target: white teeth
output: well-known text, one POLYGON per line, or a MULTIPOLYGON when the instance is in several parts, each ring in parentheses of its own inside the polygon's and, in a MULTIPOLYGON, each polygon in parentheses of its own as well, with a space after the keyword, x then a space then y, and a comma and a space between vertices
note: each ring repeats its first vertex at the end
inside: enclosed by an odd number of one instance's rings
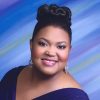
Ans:
POLYGON ((42 60, 43 64, 47 66, 53 66, 57 63, 55 61, 51 60, 42 60))

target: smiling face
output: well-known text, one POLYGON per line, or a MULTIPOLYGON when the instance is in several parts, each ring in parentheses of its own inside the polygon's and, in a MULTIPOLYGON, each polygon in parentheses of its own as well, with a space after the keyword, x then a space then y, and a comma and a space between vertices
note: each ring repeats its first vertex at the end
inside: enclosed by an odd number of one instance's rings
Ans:
POLYGON ((34 67, 40 72, 46 75, 53 75, 59 72, 62 72, 65 67, 67 62, 70 49, 70 40, 67 32, 59 27, 55 26, 49 26, 42 28, 37 34, 34 39, 30 44, 31 50, 32 61, 34 65, 33 67, 34 67))

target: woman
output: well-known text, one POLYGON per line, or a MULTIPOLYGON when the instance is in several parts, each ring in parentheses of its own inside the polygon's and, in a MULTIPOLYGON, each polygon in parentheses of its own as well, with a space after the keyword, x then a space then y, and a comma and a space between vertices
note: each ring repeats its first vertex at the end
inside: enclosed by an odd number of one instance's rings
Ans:
POLYGON ((72 34, 70 26, 71 26, 71 12, 69 8, 65 7, 60 7, 54 4, 48 5, 45 4, 40 7, 39 7, 37 15, 37 21, 38 21, 35 27, 32 38, 30 41, 31 58, 32 62, 31 64, 26 67, 27 66, 21 66, 17 68, 15 68, 10 71, 5 75, 0 84, 1 84, 0 89, 0 100, 49 100, 89 100, 87 95, 80 87, 80 86, 66 70, 65 72, 65 67, 67 64, 68 59, 71 47, 71 40, 72 34))

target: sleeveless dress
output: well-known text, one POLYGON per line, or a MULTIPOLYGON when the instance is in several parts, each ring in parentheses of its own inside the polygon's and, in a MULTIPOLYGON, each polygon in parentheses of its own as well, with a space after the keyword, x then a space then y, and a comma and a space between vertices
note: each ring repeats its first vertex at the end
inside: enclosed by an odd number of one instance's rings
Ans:
MULTIPOLYGON (((21 67, 17 67, 13 69, 6 73, 6 74, 2 79, 0 83, 0 100, 15 100, 16 98, 16 88, 17 78, 22 69, 26 67, 24 66, 19 66, 21 67)), ((83 90, 75 88, 64 88, 60 89, 53 91, 50 92, 35 98, 32 100, 89 100, 88 96, 83 90)))

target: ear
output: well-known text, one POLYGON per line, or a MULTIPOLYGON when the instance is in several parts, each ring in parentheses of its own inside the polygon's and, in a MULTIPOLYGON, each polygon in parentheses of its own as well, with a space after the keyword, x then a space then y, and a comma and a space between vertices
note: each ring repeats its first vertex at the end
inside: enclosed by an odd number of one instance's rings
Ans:
POLYGON ((72 47, 72 45, 70 45, 69 50, 69 54, 70 54, 72 47))
POLYGON ((72 45, 70 45, 70 51, 72 49, 72 45))
POLYGON ((32 38, 30 41, 30 50, 32 50, 32 38))

